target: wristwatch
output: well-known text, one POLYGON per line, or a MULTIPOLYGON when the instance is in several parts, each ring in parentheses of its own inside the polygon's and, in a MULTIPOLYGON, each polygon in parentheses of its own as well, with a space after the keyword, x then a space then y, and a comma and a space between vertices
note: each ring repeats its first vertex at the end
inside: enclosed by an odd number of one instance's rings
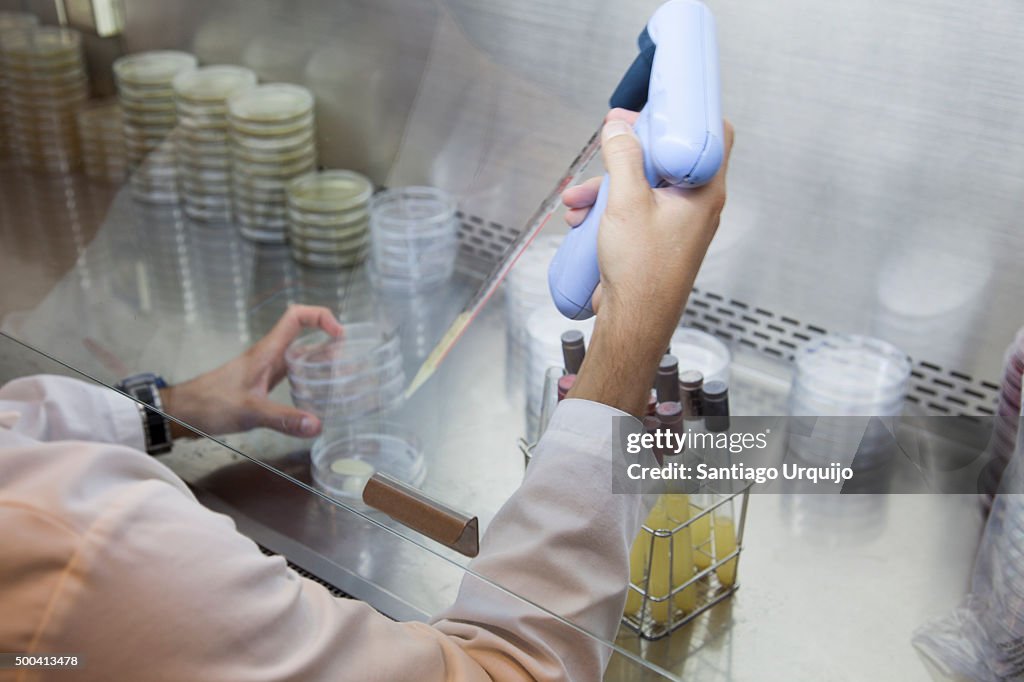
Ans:
POLYGON ((155 455, 168 452, 173 446, 169 420, 162 414, 163 408, 159 390, 168 386, 161 376, 151 373, 141 373, 125 378, 116 387, 134 399, 139 410, 145 436, 147 454, 155 455))

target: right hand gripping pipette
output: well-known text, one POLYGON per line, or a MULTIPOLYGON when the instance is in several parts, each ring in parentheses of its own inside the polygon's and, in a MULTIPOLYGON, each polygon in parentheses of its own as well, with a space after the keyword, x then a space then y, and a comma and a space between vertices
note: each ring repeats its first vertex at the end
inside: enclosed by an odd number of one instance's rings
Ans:
MULTIPOLYGON (((640 53, 611 98, 611 106, 641 111, 634 128, 644 150, 644 171, 650 186, 655 187, 667 184, 683 187, 697 187, 710 181, 718 171, 724 152, 724 142, 714 17, 706 6, 696 0, 669 0, 653 14, 639 39, 640 53)), ((597 252, 598 228, 607 203, 609 178, 605 174, 596 202, 583 222, 569 232, 550 264, 548 277, 550 291, 557 307, 566 316, 573 319, 585 319, 593 316, 592 296, 600 280, 597 252)))

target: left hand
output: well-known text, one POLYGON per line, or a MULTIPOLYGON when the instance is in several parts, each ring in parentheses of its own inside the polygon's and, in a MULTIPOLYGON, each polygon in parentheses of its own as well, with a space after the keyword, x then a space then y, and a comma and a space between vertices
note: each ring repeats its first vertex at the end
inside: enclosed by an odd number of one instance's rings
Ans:
MULTIPOLYGON (((161 397, 166 413, 209 435, 240 432, 257 427, 267 427, 295 437, 313 437, 320 433, 322 424, 316 416, 293 407, 271 401, 267 395, 286 376, 287 370, 284 354, 290 343, 306 328, 319 328, 335 337, 343 335, 342 326, 328 308, 303 305, 292 305, 269 333, 238 357, 215 369, 186 382, 161 390, 161 397)), ((188 429, 172 422, 172 435, 176 437, 191 435, 188 429)))

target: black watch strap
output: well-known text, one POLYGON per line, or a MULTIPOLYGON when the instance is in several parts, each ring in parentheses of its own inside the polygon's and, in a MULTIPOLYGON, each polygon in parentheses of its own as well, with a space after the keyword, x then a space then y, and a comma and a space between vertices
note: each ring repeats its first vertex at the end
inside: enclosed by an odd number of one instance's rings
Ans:
POLYGON ((152 455, 168 452, 173 446, 169 421, 161 413, 163 409, 159 389, 167 386, 162 378, 152 373, 143 373, 128 377, 118 384, 118 388, 136 400, 142 422, 146 443, 146 451, 152 455))

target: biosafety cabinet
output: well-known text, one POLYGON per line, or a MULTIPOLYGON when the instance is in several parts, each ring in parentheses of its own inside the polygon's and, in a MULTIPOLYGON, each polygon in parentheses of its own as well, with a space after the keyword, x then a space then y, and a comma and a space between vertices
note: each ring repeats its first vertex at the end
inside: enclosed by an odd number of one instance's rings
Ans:
MULTIPOLYGON (((317 471, 317 444, 261 431, 181 442, 162 460, 186 480, 203 503, 232 516, 241 531, 306 574, 397 619, 428 620, 450 604, 470 564, 471 545, 523 479, 525 458, 546 417, 545 377, 559 361, 560 322, 546 297, 545 264, 565 229, 558 210, 423 385, 408 397, 405 389, 459 314, 513 251, 543 205, 589 145, 656 1, 343 0, 177 0, 0 0, 0 11, 32 13, 37 25, 0 31, 0 114, 0 341, 4 378, 33 370, 70 373, 109 385, 134 372, 152 371, 179 382, 237 355, 266 332, 290 303, 324 304, 386 346, 376 367, 351 370, 377 392, 315 395, 285 381, 273 398, 322 406, 343 403, 361 429, 398 439, 393 461, 408 488, 386 491, 392 504, 423 503, 440 521, 429 529, 400 522, 323 482, 325 476, 358 477, 359 471, 317 471), (437 225, 413 247, 400 211, 384 226, 387 192, 430 213, 437 225), (350 194, 329 201, 291 189, 293 179, 317 170, 349 171, 323 181, 350 194), (221 65, 216 87, 180 85, 179 71, 221 65), (223 96, 232 89, 266 93, 242 104, 223 96), (22 36, 50 25, 42 52, 22 36), (394 236, 395 264, 372 248, 394 236), (401 194, 408 187, 429 187, 437 194, 401 194), (165 55, 153 61, 127 59, 143 53, 165 55)), ((841 334, 871 337, 907 358, 898 411, 939 440, 988 442, 1000 408, 1005 352, 1023 321, 1024 99, 1021 3, 805 2, 708 2, 717 19, 723 110, 737 130, 725 212, 681 322, 709 354, 725 357, 733 415, 776 416, 793 412, 794 360, 809 345, 841 334)), ((819 679, 838 669, 855 679, 917 679, 929 671, 908 642, 915 627, 958 604, 965 592, 983 519, 975 494, 945 495, 939 478, 917 471, 931 495, 744 496, 743 557, 729 597, 663 637, 643 637, 627 624, 604 642, 612 657, 607 679, 819 679)), ((599 156, 580 177, 601 173, 599 156)))

